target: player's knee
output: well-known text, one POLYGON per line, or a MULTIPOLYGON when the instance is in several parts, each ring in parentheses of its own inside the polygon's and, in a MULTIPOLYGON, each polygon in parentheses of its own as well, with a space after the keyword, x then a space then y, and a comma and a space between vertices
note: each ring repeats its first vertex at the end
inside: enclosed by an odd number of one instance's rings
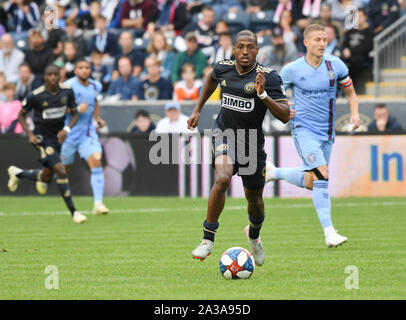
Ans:
POLYGON ((324 167, 319 167, 312 170, 313 174, 313 181, 316 180, 327 180, 329 179, 328 168, 323 166, 324 167))
POLYGON ((58 178, 66 178, 67 176, 67 172, 64 165, 61 163, 58 164, 53 167, 55 173, 58 178))
POLYGON ((88 162, 90 168, 94 168, 101 167, 102 165, 102 157, 101 153, 97 152, 93 154, 91 155, 93 156, 89 157, 88 162))
POLYGON ((231 182, 231 176, 223 174, 218 174, 216 177, 215 184, 218 189, 222 191, 223 191, 227 190, 231 182))
POLYGON ((304 185, 306 189, 311 190, 313 189, 313 174, 310 172, 306 172, 305 176, 304 177, 304 185))

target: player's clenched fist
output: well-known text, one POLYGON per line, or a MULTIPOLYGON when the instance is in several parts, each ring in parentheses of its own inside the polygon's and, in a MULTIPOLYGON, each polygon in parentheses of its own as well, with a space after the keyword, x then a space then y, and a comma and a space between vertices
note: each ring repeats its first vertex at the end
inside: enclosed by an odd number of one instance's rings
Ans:
POLYGON ((57 135, 58 140, 59 144, 62 144, 65 140, 67 136, 67 132, 64 130, 60 130, 57 135))
POLYGON ((265 89, 265 76, 264 72, 259 70, 258 72, 257 70, 256 84, 255 82, 257 94, 259 95, 263 93, 265 89))
POLYGON ((188 124, 188 129, 191 130, 195 129, 197 126, 200 119, 200 114, 195 112, 189 117, 189 118, 187 122, 188 124))

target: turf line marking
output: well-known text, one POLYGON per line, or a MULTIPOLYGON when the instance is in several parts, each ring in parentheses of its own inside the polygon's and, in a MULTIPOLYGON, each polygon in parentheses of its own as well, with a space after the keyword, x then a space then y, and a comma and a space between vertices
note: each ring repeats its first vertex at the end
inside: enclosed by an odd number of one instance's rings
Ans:
MULTIPOLYGON (((196 207, 190 208, 184 207, 186 208, 150 208, 128 209, 124 209, 110 210, 110 213, 118 214, 123 213, 140 213, 163 212, 171 212, 194 211, 204 211, 208 208, 204 207, 196 207)), ((335 204, 333 204, 333 208, 336 207, 349 207, 382 206, 386 207, 404 205, 402 206, 406 206, 406 202, 389 201, 382 202, 362 202, 360 203, 354 202, 335 204)), ((0 216, 31 216, 54 215, 69 215, 69 211, 45 211, 43 212, 18 212, 10 213, 0 212, 0 216)), ((275 209, 282 208, 287 209, 310 208, 314 207, 313 203, 301 203, 299 204, 289 204, 269 205, 265 206, 270 209, 275 209)), ((226 206, 224 210, 236 211, 237 210, 245 210, 247 206, 226 206)), ((90 214, 93 212, 89 210, 80 211, 84 214, 90 214)))

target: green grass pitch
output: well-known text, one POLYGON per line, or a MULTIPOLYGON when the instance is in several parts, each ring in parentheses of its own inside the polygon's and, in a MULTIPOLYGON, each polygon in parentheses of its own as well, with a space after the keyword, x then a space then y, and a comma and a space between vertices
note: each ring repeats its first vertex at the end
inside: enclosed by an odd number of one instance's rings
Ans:
POLYGON ((112 212, 106 216, 95 217, 88 213, 92 205, 92 198, 78 197, 74 199, 77 207, 87 213, 88 221, 82 225, 74 225, 60 197, 0 197, 0 299, 225 299, 406 299, 406 293, 406 201, 400 198, 370 199, 333 199, 333 220, 336 228, 350 240, 339 248, 327 249, 311 199, 265 199, 266 217, 261 235, 266 253, 266 264, 257 268, 250 279, 233 281, 223 279, 219 271, 219 258, 227 248, 235 246, 249 247, 242 230, 248 222, 245 200, 228 198, 220 222, 212 255, 204 262, 192 259, 191 252, 202 238, 202 222, 205 216, 208 199, 149 198, 145 197, 107 198, 105 202, 112 212), (46 275, 45 268, 50 265, 58 267, 59 289, 49 290, 45 288, 46 275), (355 277, 355 272, 345 273, 346 266, 356 266, 358 270, 358 289, 345 289, 346 277, 355 277))

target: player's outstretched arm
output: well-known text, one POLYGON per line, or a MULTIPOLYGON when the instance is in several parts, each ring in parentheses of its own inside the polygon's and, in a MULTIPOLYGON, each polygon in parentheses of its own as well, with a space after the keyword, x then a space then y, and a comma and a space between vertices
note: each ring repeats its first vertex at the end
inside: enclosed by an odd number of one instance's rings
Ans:
POLYGON ((261 98, 261 97, 265 92, 265 75, 263 71, 258 71, 256 79, 256 87, 257 93, 262 100, 266 106, 275 117, 284 123, 287 123, 290 119, 290 108, 287 100, 280 100, 276 101, 267 95, 265 98, 261 98))
POLYGON ((359 115, 359 106, 357 96, 353 85, 352 84, 348 86, 343 88, 344 91, 350 108, 351 113, 351 117, 350 121, 353 125, 352 131, 353 131, 360 127, 361 123, 359 115))
POLYGON ((196 106, 193 112, 189 118, 187 122, 188 122, 188 130, 192 130, 196 128, 200 119, 200 113, 203 107, 206 102, 216 89, 218 84, 218 82, 212 77, 212 73, 210 72, 207 76, 206 82, 205 83, 203 87, 201 95, 200 95, 196 106))

